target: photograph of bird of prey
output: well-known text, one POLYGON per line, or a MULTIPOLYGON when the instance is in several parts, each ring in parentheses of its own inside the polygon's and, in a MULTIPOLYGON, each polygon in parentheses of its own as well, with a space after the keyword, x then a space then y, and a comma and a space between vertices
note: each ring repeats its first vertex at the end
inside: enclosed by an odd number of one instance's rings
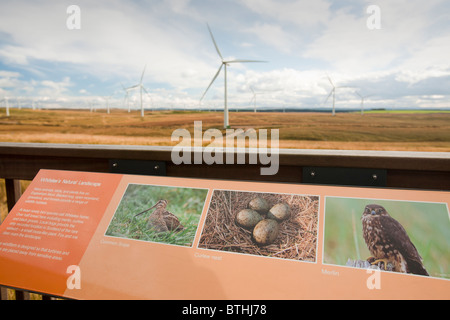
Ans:
POLYGON ((333 197, 326 197, 324 225, 324 244, 323 263, 356 268, 375 269, 385 272, 450 279, 450 254, 447 247, 450 242, 450 223, 448 207, 446 203, 376 199, 333 197))

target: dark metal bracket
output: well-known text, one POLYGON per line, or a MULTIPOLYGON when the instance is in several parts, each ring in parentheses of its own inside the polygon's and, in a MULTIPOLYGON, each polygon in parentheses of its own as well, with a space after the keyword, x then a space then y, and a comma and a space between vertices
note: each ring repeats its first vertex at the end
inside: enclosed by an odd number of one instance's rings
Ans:
POLYGON ((114 159, 110 159, 109 162, 109 171, 112 173, 130 174, 143 175, 147 175, 166 176, 166 163, 162 161, 156 161, 136 160, 114 159))
POLYGON ((376 186, 381 187, 385 187, 387 183, 387 171, 384 169, 349 168, 319 167, 303 167, 303 173, 302 181, 303 183, 318 184, 335 185, 358 186, 364 187, 365 186, 371 187, 376 186))

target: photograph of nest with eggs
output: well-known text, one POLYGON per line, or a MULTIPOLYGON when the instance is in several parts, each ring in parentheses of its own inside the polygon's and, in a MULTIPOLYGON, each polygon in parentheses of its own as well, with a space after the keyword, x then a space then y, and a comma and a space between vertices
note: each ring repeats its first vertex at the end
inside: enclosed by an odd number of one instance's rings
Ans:
POLYGON ((315 262, 316 257, 319 196, 246 192, 214 190, 199 244, 200 248, 287 259, 315 262))

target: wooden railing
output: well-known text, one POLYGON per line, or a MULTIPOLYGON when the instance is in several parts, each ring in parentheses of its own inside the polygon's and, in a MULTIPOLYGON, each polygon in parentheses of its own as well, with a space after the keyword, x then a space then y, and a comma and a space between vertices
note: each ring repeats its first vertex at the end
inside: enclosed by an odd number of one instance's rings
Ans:
MULTIPOLYGON (((278 158, 279 170, 275 175, 261 175, 260 170, 263 164, 249 164, 247 151, 245 164, 174 164, 171 159, 171 147, 99 145, 50 144, 30 143, 0 143, 0 179, 5 179, 8 212, 21 195, 20 180, 32 180, 40 169, 73 170, 77 171, 141 173, 139 168, 147 168, 145 174, 157 174, 180 177, 294 183, 328 183, 315 173, 325 168, 327 174, 344 172, 348 177, 363 173, 378 172, 371 175, 375 186, 380 186, 377 181, 380 170, 383 175, 381 187, 444 190, 450 190, 450 153, 422 152, 360 151, 320 150, 302 150, 280 149, 278 158)), ((24 293, 18 292, 17 297, 22 298, 24 293)), ((346 179, 339 178, 342 183, 346 185, 346 179)), ((329 183, 340 183, 330 178, 329 183)), ((366 185, 371 186, 370 180, 366 185)))

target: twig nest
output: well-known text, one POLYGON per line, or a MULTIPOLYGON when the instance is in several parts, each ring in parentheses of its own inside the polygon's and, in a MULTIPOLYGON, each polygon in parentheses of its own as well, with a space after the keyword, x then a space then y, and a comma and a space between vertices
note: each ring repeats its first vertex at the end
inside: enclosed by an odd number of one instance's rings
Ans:
POLYGON ((265 219, 261 221, 255 226, 255 227, 253 231, 253 238, 256 243, 260 245, 266 245, 270 244, 275 241, 278 235, 279 231, 279 226, 277 221, 270 219, 265 219))
POLYGON ((260 197, 256 197, 250 201, 248 207, 251 209, 256 211, 261 214, 265 214, 269 210, 269 206, 268 202, 264 199, 260 197))
POLYGON ((262 217, 257 211, 250 209, 244 209, 237 213, 235 220, 236 224, 242 227, 247 229, 251 229, 255 227, 263 218, 262 217))
POLYGON ((290 209, 289 206, 285 203, 278 203, 273 206, 269 211, 267 215, 267 218, 274 219, 279 222, 283 221, 289 218, 290 212, 289 213, 290 209))

